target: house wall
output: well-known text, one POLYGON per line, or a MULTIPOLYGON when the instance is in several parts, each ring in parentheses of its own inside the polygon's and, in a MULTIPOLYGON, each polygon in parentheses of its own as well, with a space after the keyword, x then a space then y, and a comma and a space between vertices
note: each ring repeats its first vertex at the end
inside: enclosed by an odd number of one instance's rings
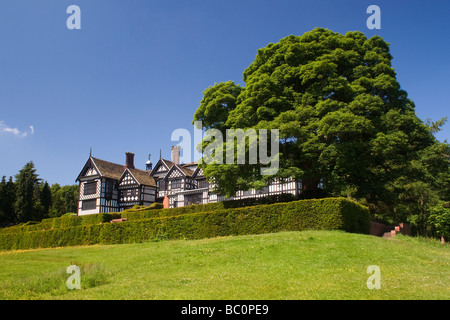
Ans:
POLYGON ((117 189, 116 181, 111 179, 102 178, 101 185, 99 207, 99 213, 118 212, 119 210, 118 201, 119 193, 117 189))
POLYGON ((156 188, 145 186, 142 187, 141 198, 142 203, 144 206, 148 206, 150 205, 154 202, 156 202, 156 192, 157 192, 156 188))
POLYGON ((115 181, 110 179, 102 178, 95 178, 87 180, 80 182, 79 194, 78 211, 78 215, 83 215, 99 213, 116 212, 118 211, 118 191, 115 185, 115 181), (96 183, 96 192, 92 194, 85 194, 85 190, 86 184, 90 184, 92 183, 96 183), (95 208, 83 209, 83 202, 95 200, 95 208))
POLYGON ((88 180, 82 181, 80 181, 79 193, 78 210, 78 215, 82 215, 98 213, 100 212, 100 199, 99 199, 101 191, 101 179, 99 178, 93 178, 88 180), (90 184, 88 183, 96 183, 96 192, 92 194, 85 194, 85 190, 86 184, 90 184), (91 200, 95 200, 96 205, 95 208, 83 210, 83 201, 93 201, 91 200))
MULTIPOLYGON (((292 179, 284 180, 283 182, 276 180, 271 184, 262 190, 237 191, 234 197, 226 197, 222 195, 212 193, 213 186, 206 183, 201 170, 196 173, 195 178, 190 177, 184 175, 181 170, 172 170, 169 177, 167 176, 168 170, 165 166, 161 165, 152 176, 157 180, 160 178, 159 182, 160 188, 147 186, 142 186, 130 176, 123 179, 119 187, 118 181, 101 177, 95 168, 89 168, 85 173, 86 175, 81 178, 79 191, 78 214, 81 215, 121 211, 136 204, 148 206, 157 201, 162 201, 164 196, 168 196, 169 203, 169 207, 179 207, 187 205, 193 202, 205 204, 220 201, 224 201, 236 199, 255 198, 264 197, 270 195, 289 193, 295 195, 299 194, 301 190, 301 183, 292 179), (95 192, 91 194, 85 194, 85 188, 86 184, 96 182, 95 192), (131 194, 134 195, 120 200, 121 193, 133 189, 137 190, 131 194), (179 179, 180 183, 173 190, 170 182, 175 179, 179 179), (85 207, 88 201, 95 201, 95 208, 92 202, 91 203, 92 207, 85 207), (192 194, 197 194, 198 189, 198 197, 192 194)), ((195 171, 196 165, 191 165, 188 169, 195 171)))

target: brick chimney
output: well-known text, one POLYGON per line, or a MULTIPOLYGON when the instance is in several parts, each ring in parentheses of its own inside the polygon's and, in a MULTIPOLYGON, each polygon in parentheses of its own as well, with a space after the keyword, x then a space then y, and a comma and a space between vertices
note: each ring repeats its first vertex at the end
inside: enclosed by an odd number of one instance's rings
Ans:
POLYGON ((175 146, 172 146, 172 162, 175 164, 181 164, 179 163, 180 159, 180 154, 181 146, 179 145, 175 146))
POLYGON ((134 153, 126 152, 126 162, 125 167, 131 169, 135 169, 134 164, 134 153))

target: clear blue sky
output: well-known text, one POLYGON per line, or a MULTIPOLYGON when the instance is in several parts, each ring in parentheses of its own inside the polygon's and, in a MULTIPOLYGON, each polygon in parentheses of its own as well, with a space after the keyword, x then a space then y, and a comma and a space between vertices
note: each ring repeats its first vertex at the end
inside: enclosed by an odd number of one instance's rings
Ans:
MULTIPOLYGON (((340 33, 356 30, 364 32, 367 36, 380 35, 390 44, 399 83, 416 105, 416 112, 420 118, 437 120, 449 114, 450 72, 450 1, 361 1, 241 0, 237 1, 193 0, 185 1, 113 0, 1 0, 0 7, 0 175, 13 176, 31 159, 40 177, 50 183, 73 184, 88 157, 91 146, 95 157, 124 164, 126 151, 135 152, 135 165, 143 169, 148 153, 152 153, 152 161, 156 163, 161 148, 163 157, 170 158, 171 134, 176 128, 185 128, 193 132, 192 117, 199 104, 203 90, 217 82, 232 80, 243 85, 242 72, 255 58, 256 50, 291 34, 300 35, 316 27, 324 27, 340 33), (367 7, 373 3, 381 8, 381 30, 370 30, 366 27, 367 7), (69 30, 66 25, 68 5, 79 5, 81 12, 81 30, 69 30)), ((436 137, 441 141, 450 139, 450 123, 436 137)))

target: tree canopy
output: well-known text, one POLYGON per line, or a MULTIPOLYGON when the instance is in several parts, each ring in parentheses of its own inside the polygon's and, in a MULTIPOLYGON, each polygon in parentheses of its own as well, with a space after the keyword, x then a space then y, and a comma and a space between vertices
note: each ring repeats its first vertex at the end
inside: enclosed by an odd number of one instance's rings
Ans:
POLYGON ((6 176, 3 176, 0 185, 0 225, 2 226, 31 221, 39 221, 44 218, 53 217, 57 217, 67 213, 72 213, 77 211, 78 201, 78 185, 61 186, 56 183, 50 187, 47 181, 40 179, 31 160, 23 167, 15 177, 15 182, 11 176, 7 182, 6 176))
POLYGON ((16 176, 16 190, 15 211, 18 222, 24 222, 32 220, 42 220, 41 214, 39 188, 39 181, 37 173, 36 175, 36 170, 32 161, 29 161, 19 172, 16 176))
POLYGON ((194 116, 194 121, 201 120, 205 129, 214 128, 223 131, 227 129, 280 129, 280 166, 276 175, 269 177, 260 175, 257 169, 261 164, 250 165, 202 163, 204 174, 216 185, 217 191, 230 195, 242 188, 247 189, 262 186, 275 177, 281 178, 292 177, 302 181, 302 193, 314 195, 350 196, 367 204, 375 215, 386 217, 388 212, 392 220, 404 218, 408 210, 398 207, 404 195, 403 204, 408 202, 406 192, 412 183, 422 182, 443 194, 442 187, 448 187, 449 171, 448 167, 449 155, 448 144, 438 142, 433 135, 446 120, 425 123, 415 115, 415 105, 398 83, 391 63, 392 59, 388 43, 378 36, 368 38, 361 32, 348 32, 344 35, 319 27, 300 36, 290 35, 257 51, 256 58, 243 72, 244 87, 232 81, 217 83, 207 89, 194 116), (398 217, 391 216, 398 211, 398 217), (440 176, 437 183, 436 175, 440 176))

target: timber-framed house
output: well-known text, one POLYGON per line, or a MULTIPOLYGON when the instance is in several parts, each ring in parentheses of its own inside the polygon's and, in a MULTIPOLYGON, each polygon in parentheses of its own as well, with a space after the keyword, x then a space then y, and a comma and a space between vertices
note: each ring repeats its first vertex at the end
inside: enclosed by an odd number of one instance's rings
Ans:
POLYGON ((175 145, 172 149, 172 160, 160 158, 154 167, 149 159, 146 164, 146 171, 134 168, 134 154, 127 152, 125 165, 116 164, 90 156, 76 180, 80 183, 79 194, 78 215, 108 212, 119 212, 136 205, 142 205, 147 206, 155 202, 161 202, 166 207, 180 207, 195 204, 204 204, 212 202, 240 199, 265 197, 270 195, 285 194, 297 195, 301 189, 301 182, 290 179, 282 181, 275 181, 261 190, 238 191, 235 196, 228 198, 212 191, 212 187, 208 182, 201 169, 196 162, 179 164, 180 154, 180 147, 175 145))
POLYGON ((154 179, 150 176, 148 171, 141 170, 134 168, 134 154, 126 152, 126 165, 120 165, 90 156, 77 178, 79 185, 78 215, 112 212, 118 212, 136 205, 149 205, 156 201, 156 197, 157 187, 154 179))

